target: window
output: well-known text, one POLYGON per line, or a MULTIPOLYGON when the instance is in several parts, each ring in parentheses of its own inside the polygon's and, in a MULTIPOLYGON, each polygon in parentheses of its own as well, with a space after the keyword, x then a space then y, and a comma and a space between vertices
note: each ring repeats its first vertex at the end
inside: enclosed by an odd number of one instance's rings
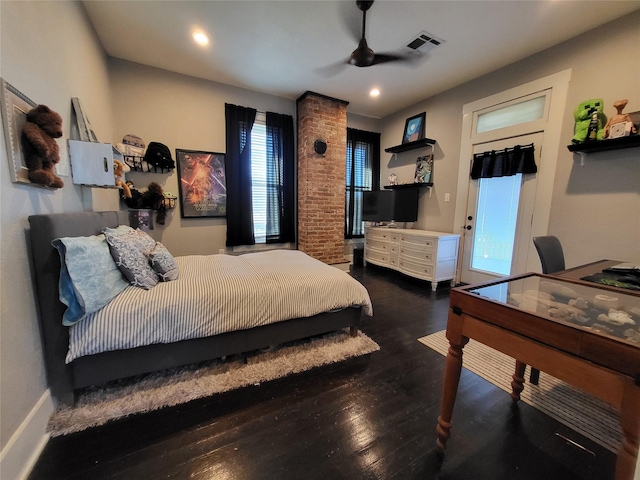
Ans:
POLYGON ((256 243, 286 243, 295 241, 295 166, 293 118, 289 115, 283 115, 271 112, 261 113, 253 109, 225 104, 226 134, 227 218, 227 246, 252 245, 256 243))
POLYGON ((252 190, 253 223, 255 243, 266 243, 267 207, 267 151, 266 122, 264 113, 258 112, 251 133, 251 156, 252 190))
POLYGON ((347 133, 346 178, 345 213, 345 238, 362 238, 364 234, 364 223, 362 219, 362 203, 363 191, 379 190, 380 134, 348 128, 347 133))

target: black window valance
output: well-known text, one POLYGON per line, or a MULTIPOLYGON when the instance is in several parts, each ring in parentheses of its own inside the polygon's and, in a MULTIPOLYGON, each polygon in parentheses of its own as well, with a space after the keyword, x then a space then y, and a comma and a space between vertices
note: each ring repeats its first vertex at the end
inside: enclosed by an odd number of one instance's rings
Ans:
POLYGON ((511 176, 519 173, 528 174, 537 172, 537 168, 534 158, 535 145, 531 144, 522 146, 518 145, 507 149, 495 151, 488 151, 474 155, 471 173, 471 179, 511 176))

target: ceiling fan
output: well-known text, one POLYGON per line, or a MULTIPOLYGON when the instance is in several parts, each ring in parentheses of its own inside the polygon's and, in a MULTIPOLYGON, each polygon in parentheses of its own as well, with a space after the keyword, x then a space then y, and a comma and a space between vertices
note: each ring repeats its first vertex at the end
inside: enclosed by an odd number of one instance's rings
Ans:
MULTIPOLYGON (((353 65, 359 67, 368 67, 380 64, 394 62, 409 64, 415 63, 420 59, 420 55, 408 53, 400 52, 375 53, 368 45, 366 39, 366 14, 374 2, 373 0, 356 0, 356 6, 363 12, 362 21, 361 36, 359 40, 358 46, 347 59, 338 62, 315 70, 315 71, 323 76, 330 77, 337 74, 349 65, 353 65)), ((353 28, 349 28, 356 38, 359 33, 353 32, 353 28)))
POLYGON ((378 54, 374 53, 372 49, 368 47, 365 35, 366 31, 366 14, 374 2, 373 0, 363 1, 365 0, 360 0, 356 1, 357 7, 363 12, 362 23, 362 36, 356 49, 352 52, 350 57, 346 63, 360 67, 368 67, 374 65, 391 62, 404 61, 411 61, 411 58, 407 55, 388 53, 384 53, 378 54))

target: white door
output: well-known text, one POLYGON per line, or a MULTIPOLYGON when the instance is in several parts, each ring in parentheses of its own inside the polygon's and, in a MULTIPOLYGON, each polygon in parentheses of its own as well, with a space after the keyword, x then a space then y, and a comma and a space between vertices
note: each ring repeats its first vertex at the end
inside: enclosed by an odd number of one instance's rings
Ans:
MULTIPOLYGON (((469 191, 465 225, 463 232, 463 255, 461 269, 461 282, 466 283, 477 283, 509 275, 526 272, 527 260, 532 243, 531 236, 536 190, 537 174, 519 174, 512 176, 491 178, 469 179, 469 191)), ((488 142, 473 144, 473 154, 494 150, 500 150, 520 145, 533 144, 536 165, 540 168, 541 162, 540 156, 544 136, 541 132, 488 142)))

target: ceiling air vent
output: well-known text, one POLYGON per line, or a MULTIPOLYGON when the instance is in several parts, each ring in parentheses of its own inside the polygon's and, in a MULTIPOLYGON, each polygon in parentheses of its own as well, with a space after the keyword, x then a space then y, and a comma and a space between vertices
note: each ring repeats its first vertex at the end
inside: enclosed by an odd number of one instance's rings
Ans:
POLYGON ((423 31, 416 35, 413 39, 407 43, 406 47, 418 53, 426 53, 430 51, 436 47, 444 43, 444 40, 440 39, 425 31, 423 31))

